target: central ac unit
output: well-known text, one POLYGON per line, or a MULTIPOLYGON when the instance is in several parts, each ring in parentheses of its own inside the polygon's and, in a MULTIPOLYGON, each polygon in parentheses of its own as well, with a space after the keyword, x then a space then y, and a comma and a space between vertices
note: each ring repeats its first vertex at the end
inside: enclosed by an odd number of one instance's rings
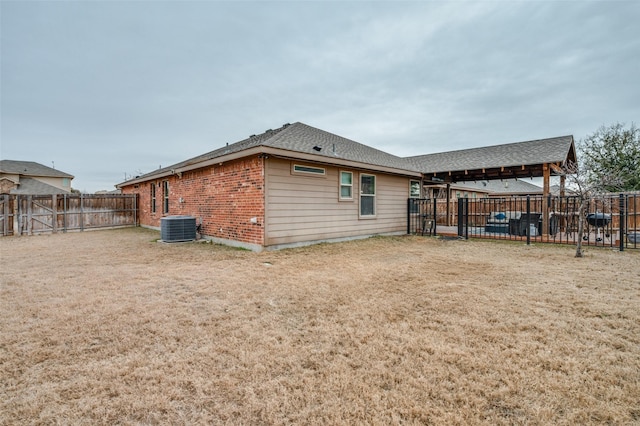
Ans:
POLYGON ((192 241, 196 239, 196 218, 191 216, 169 216, 161 218, 161 240, 164 242, 177 242, 192 241))

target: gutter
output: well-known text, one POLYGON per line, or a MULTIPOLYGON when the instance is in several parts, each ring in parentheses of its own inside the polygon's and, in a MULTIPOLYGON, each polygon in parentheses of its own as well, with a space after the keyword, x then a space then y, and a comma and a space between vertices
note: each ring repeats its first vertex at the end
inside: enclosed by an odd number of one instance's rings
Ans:
POLYGON ((400 169, 392 167, 362 163, 355 161, 338 158, 322 156, 286 150, 264 146, 259 146, 235 152, 210 159, 197 162, 178 167, 169 167, 160 172, 137 178, 115 185, 119 190, 123 187, 171 176, 193 170, 215 165, 220 165, 224 163, 242 158, 258 155, 269 155, 278 158, 304 161, 329 165, 350 167, 399 175, 421 178, 423 173, 406 169, 400 169))

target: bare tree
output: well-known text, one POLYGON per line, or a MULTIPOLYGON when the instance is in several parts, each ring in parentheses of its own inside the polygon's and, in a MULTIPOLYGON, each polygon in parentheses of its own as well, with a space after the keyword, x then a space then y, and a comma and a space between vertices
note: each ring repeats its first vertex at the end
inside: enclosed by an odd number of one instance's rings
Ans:
POLYGON ((606 194, 610 193, 611 189, 621 188, 623 184, 624 178, 617 173, 611 172, 606 175, 601 175, 599 180, 594 180, 588 169, 584 167, 579 167, 578 163, 569 162, 562 168, 566 178, 567 185, 576 196, 579 202, 578 219, 578 234, 575 257, 583 257, 583 249, 582 245, 585 234, 585 223, 587 220, 588 208, 593 201, 599 199, 604 199, 606 194))

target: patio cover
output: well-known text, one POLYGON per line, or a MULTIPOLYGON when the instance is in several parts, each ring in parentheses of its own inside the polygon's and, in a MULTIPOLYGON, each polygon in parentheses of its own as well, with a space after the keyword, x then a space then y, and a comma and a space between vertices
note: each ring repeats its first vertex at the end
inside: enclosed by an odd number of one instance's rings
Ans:
MULTIPOLYGON (((424 173, 424 184, 452 183, 484 180, 507 179, 530 177, 543 177, 543 234, 547 234, 549 219, 548 211, 544 206, 547 202, 547 196, 550 192, 550 174, 560 175, 560 194, 564 195, 565 178, 561 168, 568 162, 576 162, 577 158, 573 135, 506 144, 424 155, 406 158, 424 173)), ((447 210, 447 218, 451 217, 447 210)))
POLYGON ((576 153, 573 135, 559 137, 468 149, 416 156, 407 158, 424 173, 425 180, 435 183, 446 183, 486 180, 532 177, 542 177, 553 172, 558 172, 567 161, 576 162, 576 153))

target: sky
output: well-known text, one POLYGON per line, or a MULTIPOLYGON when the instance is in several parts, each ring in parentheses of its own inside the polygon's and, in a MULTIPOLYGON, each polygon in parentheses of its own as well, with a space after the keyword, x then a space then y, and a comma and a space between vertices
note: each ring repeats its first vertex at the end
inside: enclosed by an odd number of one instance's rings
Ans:
POLYGON ((0 1, 1 62, 0 77, 0 158, 38 162, 74 175, 72 187, 87 193, 110 189, 127 178, 164 167, 280 126, 298 121, 402 157, 567 135, 579 141, 603 125, 640 123, 640 1, 236 1, 0 1))

